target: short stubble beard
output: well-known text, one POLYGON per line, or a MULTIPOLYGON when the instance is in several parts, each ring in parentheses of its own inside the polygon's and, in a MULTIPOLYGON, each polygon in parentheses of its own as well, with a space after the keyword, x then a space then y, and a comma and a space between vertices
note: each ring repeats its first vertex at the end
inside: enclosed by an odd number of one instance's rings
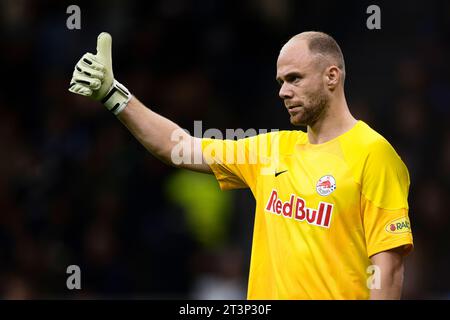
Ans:
POLYGON ((322 89, 318 89, 314 94, 309 95, 309 101, 306 101, 302 108, 303 108, 301 116, 300 114, 293 115, 290 120, 293 125, 298 126, 313 126, 319 119, 325 115, 329 107, 330 103, 330 99, 326 92, 322 89))

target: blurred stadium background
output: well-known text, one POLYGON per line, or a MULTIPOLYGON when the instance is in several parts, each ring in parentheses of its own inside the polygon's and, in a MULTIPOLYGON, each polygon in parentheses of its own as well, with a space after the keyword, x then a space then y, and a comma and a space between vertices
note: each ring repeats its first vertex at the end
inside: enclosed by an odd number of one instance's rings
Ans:
POLYGON ((72 1, 0 0, 0 68, 2 76, 0 91, 0 292, 1 299, 80 298, 158 298, 239 299, 245 297, 252 232, 254 201, 249 190, 221 192, 213 177, 177 170, 161 163, 147 153, 119 122, 99 105, 69 93, 67 89, 74 65, 84 52, 95 52, 96 34, 105 30, 113 35, 113 61, 115 76, 148 106, 192 132, 194 120, 203 120, 203 128, 293 129, 278 97, 278 86, 275 80, 275 63, 279 49, 290 36, 306 30, 325 31, 334 36, 343 49, 347 67, 346 93, 351 111, 381 133, 392 143, 407 165, 411 174, 410 211, 416 250, 406 259, 404 299, 450 299, 450 128, 449 124, 450 100, 450 1, 348 1, 246 0, 72 1), (79 265, 82 273, 82 291, 66 289, 66 267, 72 264, 79 265), (381 7, 381 30, 368 31, 366 9, 372 3, 381 7), (68 30, 66 9, 72 3, 81 7, 81 30, 68 30))

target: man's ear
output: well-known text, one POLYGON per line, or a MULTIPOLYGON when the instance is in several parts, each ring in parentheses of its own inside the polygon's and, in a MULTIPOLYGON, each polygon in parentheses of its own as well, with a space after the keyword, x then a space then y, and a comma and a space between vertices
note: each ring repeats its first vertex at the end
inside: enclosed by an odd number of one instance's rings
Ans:
POLYGON ((327 87, 332 91, 334 91, 342 80, 342 71, 336 66, 331 66, 326 69, 326 70, 325 74, 327 87))

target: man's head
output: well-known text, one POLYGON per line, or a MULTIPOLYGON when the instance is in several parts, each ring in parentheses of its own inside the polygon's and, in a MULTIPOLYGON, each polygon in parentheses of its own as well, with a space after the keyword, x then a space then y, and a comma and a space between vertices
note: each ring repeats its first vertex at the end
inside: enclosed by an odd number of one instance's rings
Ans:
POLYGON ((325 115, 332 102, 343 94, 345 75, 345 65, 343 55, 339 46, 331 36, 321 32, 303 32, 293 37, 281 48, 277 63, 277 79, 281 87, 279 93, 291 116, 291 123, 295 125, 312 125, 325 115))

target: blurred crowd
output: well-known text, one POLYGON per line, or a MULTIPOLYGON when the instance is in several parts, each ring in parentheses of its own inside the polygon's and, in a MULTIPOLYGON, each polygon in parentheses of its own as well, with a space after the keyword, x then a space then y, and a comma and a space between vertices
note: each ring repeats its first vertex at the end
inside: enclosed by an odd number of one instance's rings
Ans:
POLYGON ((324 31, 334 36, 343 50, 347 69, 346 92, 350 110, 388 139, 407 165, 411 178, 409 205, 416 250, 406 259, 404 299, 450 299, 450 293, 450 126, 450 62, 450 3, 446 1, 380 2, 382 30, 367 30, 366 25, 368 3, 356 0, 343 2, 281 0, 236 0, 78 1, 81 12, 81 30, 69 30, 66 26, 68 1, 0 0, 0 65, 2 76, 0 101, 0 299, 79 298, 148 298, 245 299, 255 203, 249 190, 221 192, 214 177, 172 168, 153 158, 114 117, 99 104, 67 92, 74 65, 85 51, 95 52, 96 35, 105 30, 113 35, 113 64, 116 78, 149 107, 193 133, 193 120, 202 120, 203 128, 283 129, 294 130, 278 96, 278 85, 275 80, 275 63, 280 48, 293 34, 308 30, 324 31), (78 265, 81 270, 81 290, 67 290, 68 265, 78 265))

